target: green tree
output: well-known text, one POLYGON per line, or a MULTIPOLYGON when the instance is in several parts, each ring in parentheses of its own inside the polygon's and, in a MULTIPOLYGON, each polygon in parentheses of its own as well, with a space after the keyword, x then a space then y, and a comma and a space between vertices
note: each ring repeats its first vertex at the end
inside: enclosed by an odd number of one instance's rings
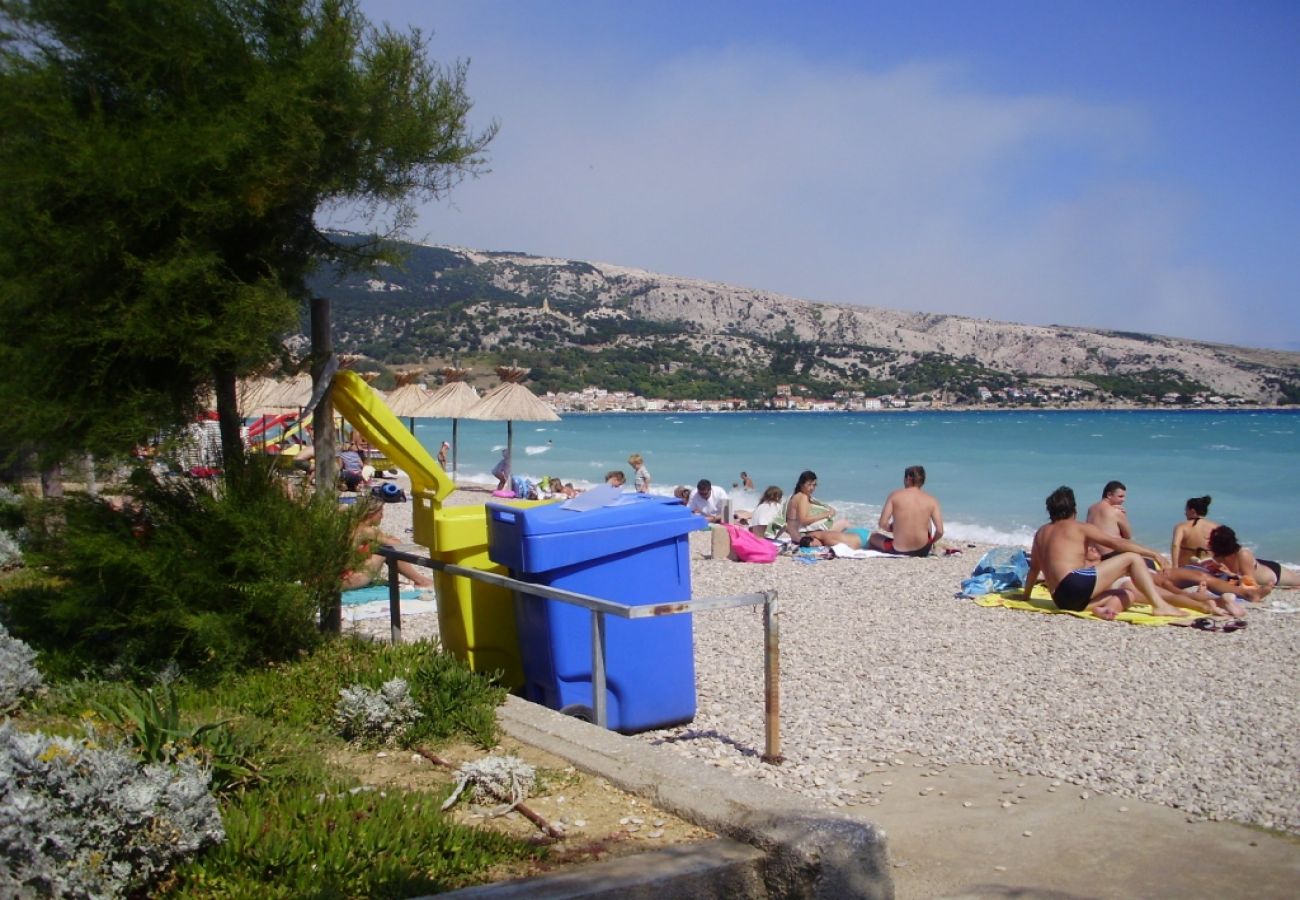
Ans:
POLYGON ((196 412, 214 385, 225 447, 237 447, 236 378, 276 358, 279 336, 295 326, 309 271, 323 258, 362 260, 381 251, 380 245, 344 248, 331 243, 315 224, 318 211, 343 204, 396 233, 410 221, 413 201, 442 195, 463 177, 480 171, 495 125, 475 134, 469 127, 464 63, 443 67, 429 60, 423 36, 370 26, 353 0, 0 0, 0 231, 0 389, 1 431, 37 444, 48 461, 75 451, 120 452, 154 429, 178 425, 196 412))

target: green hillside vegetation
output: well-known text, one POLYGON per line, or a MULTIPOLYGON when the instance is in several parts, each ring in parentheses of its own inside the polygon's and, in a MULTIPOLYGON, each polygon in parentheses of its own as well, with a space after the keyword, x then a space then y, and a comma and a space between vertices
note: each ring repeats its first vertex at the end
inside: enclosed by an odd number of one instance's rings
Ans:
MULTIPOLYGON (((336 348, 369 358, 362 364, 382 371, 380 385, 389 384, 388 367, 425 366, 456 359, 482 373, 509 362, 529 367, 532 388, 537 391, 575 391, 590 386, 672 400, 742 400, 752 404, 767 402, 786 384, 799 396, 826 398, 847 390, 871 397, 893 395, 979 403, 981 387, 993 392, 1032 387, 1029 373, 992 368, 962 346, 960 355, 800 338, 788 324, 773 332, 771 307, 743 301, 725 306, 730 316, 705 329, 697 322, 645 318, 638 310, 668 308, 683 297, 678 290, 654 281, 603 270, 585 262, 536 259, 513 253, 478 252, 473 257, 442 247, 401 245, 404 262, 365 274, 325 268, 316 274, 311 290, 333 300, 336 348)), ((1117 364, 1106 363, 1095 347, 1086 348, 1091 368, 1106 368, 1106 374, 1068 373, 1077 382, 1076 395, 1147 401, 1172 393, 1184 396, 1213 393, 1209 386, 1167 367, 1143 348, 1117 364)), ((1300 402, 1300 369, 1276 369, 1233 358, 1233 366, 1257 373, 1288 402, 1300 402)), ((1170 341, 1150 335, 1107 332, 1161 352, 1170 341)), ((810 313, 817 325, 833 333, 836 311, 817 307, 810 313)), ((700 285, 707 302, 731 300, 724 289, 700 285)), ((923 318, 926 327, 936 327, 952 317, 937 314, 923 318)), ((345 244, 361 237, 333 236, 345 244)))

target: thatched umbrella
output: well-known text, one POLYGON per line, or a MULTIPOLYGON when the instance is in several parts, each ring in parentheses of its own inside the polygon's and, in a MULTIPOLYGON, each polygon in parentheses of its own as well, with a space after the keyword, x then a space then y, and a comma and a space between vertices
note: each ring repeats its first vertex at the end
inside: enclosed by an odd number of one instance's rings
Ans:
POLYGON ((239 407, 246 415, 259 414, 269 407, 268 401, 279 390, 280 384, 276 380, 263 376, 240 380, 237 389, 238 403, 239 407))
POLYGON ((514 366, 498 366, 495 371, 502 380, 501 384, 484 395, 474 407, 466 413, 466 418, 495 421, 506 420, 508 429, 507 456, 507 485, 513 461, 513 421, 557 421, 561 418, 545 403, 533 394, 522 382, 530 370, 514 366))
POLYGON ((431 397, 431 393, 415 382, 416 374, 412 373, 397 376, 397 388, 382 395, 386 403, 395 415, 407 418, 409 431, 414 435, 414 418, 429 416, 423 410, 431 397))
POLYGON ((473 387, 464 380, 472 370, 449 365, 441 370, 444 380, 444 385, 432 392, 423 409, 421 415, 432 418, 452 418, 452 475, 454 480, 457 474, 458 432, 458 420, 466 415, 479 401, 479 396, 473 387))

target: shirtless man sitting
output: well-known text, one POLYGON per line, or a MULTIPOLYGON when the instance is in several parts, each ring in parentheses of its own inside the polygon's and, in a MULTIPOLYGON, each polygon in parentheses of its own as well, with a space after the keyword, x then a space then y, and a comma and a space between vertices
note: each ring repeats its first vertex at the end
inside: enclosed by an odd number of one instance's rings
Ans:
POLYGON ((1073 490, 1063 485, 1047 497, 1046 504, 1050 522, 1038 529, 1034 537, 1023 597, 1028 600, 1039 575, 1044 577, 1057 608, 1064 610, 1091 612, 1099 618, 1111 620, 1136 600, 1132 587, 1112 587, 1122 577, 1127 576, 1136 590, 1150 605, 1155 616, 1182 616, 1187 614, 1162 598, 1143 559, 1162 560, 1157 552, 1077 520, 1077 507, 1073 490), (1086 565, 1089 543, 1118 552, 1109 558, 1086 565))
POLYGON ((1126 486, 1120 481, 1112 480, 1104 486, 1101 500, 1090 506, 1086 518, 1086 522, 1113 536, 1128 540, 1132 540, 1132 534, 1124 504, 1126 497, 1126 486))
POLYGON ((868 548, 888 553, 921 557, 930 555, 932 546, 942 537, 944 530, 940 505, 934 497, 922 489, 926 476, 923 466, 915 465, 906 468, 904 475, 904 487, 890 493, 882 510, 877 531, 869 535, 868 548))

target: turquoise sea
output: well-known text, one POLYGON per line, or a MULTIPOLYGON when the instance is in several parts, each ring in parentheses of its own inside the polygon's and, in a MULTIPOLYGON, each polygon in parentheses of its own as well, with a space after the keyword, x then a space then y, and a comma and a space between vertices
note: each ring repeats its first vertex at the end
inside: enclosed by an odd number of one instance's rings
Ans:
MULTIPOLYGON (((706 478, 730 490, 745 469, 759 489, 778 484, 788 496, 801 469, 812 469, 819 475, 818 495, 856 523, 874 525, 887 492, 900 485, 905 466, 925 465, 928 489, 941 501, 949 540, 1025 544, 1045 518, 1044 497, 1062 483, 1074 487, 1082 515, 1111 478, 1127 484, 1129 515, 1138 541, 1165 552, 1188 497, 1212 495, 1210 517, 1234 528, 1244 543, 1267 557, 1300 564, 1300 412, 1281 411, 904 411, 864 413, 568 414, 558 423, 514 423, 514 472, 533 478, 554 474, 581 487, 602 482, 606 471, 619 467, 630 477, 629 453, 643 453, 657 493, 706 478)), ((459 479, 495 484, 489 473, 506 442, 505 422, 459 422, 459 479)), ((450 420, 416 420, 416 436, 432 451, 453 432, 450 420)))

